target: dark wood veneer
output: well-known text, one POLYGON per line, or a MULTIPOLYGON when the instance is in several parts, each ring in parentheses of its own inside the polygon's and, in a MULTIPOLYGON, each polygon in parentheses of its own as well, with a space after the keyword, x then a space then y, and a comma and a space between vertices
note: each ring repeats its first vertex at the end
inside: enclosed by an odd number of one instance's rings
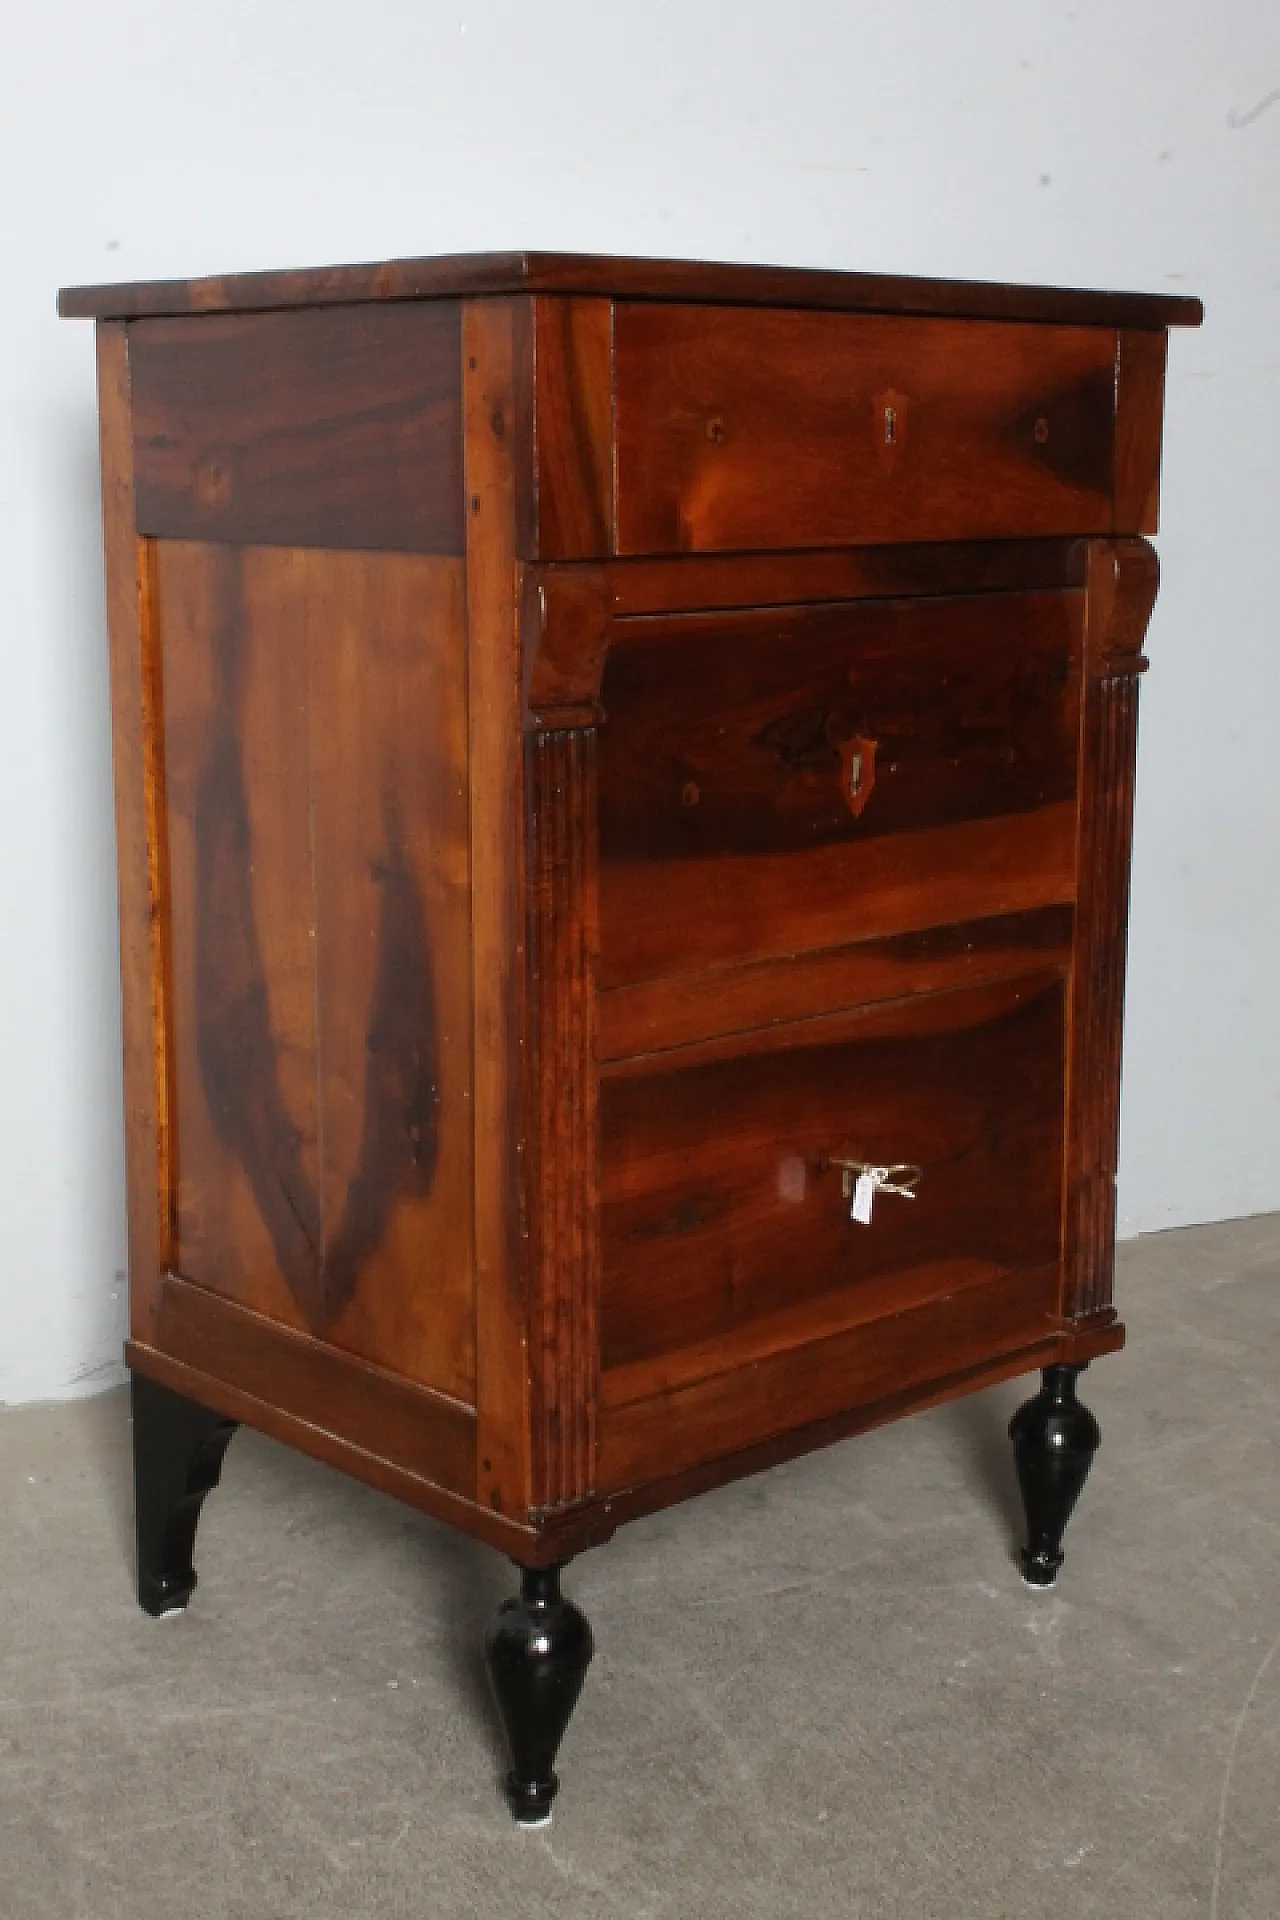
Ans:
POLYGON ((331 548, 393 549, 450 555, 463 551, 459 306, 441 302, 429 306, 353 307, 311 312, 152 322, 132 328, 130 346, 138 532, 161 537, 331 548))
MULTIPOLYGON (((770 1045, 743 1049, 739 1036, 667 1055, 660 1070, 612 1069, 602 1091, 603 1362, 606 1372, 697 1343, 704 1346, 808 1301, 825 1309, 839 1296, 852 1314, 869 1283, 955 1262, 988 1269, 1057 1269, 1061 1241, 1064 1001, 1062 977, 1041 975, 809 1020, 768 1031, 770 1045), (867 1228, 853 1224, 837 1161, 852 1158, 877 1164, 910 1163, 921 1171, 914 1198, 884 1196, 867 1228)), ((1045 1315, 1055 1306, 1050 1284, 1040 1306, 1045 1315)))
POLYGON ((1114 334, 1099 328, 1029 328, 1012 323, 620 304, 615 321, 617 548, 623 554, 717 551, 910 539, 927 523, 941 541, 1110 531, 1116 346, 1114 334))

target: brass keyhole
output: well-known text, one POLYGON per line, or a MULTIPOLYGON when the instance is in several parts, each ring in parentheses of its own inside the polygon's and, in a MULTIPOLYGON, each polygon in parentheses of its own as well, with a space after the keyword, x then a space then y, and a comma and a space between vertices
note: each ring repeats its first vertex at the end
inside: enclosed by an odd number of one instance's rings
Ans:
POLYGON ((895 406, 886 405, 884 412, 884 437, 886 445, 896 445, 897 433, 897 415, 895 406))

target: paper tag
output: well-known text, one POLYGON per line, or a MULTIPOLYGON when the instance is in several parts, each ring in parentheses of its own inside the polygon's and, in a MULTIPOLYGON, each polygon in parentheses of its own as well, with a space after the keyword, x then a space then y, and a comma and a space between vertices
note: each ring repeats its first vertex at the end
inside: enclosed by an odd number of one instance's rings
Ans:
POLYGON ((850 1216, 853 1221, 863 1224, 871 1224, 872 1208, 875 1184, 868 1174, 862 1172, 857 1178, 851 1203, 850 1216))

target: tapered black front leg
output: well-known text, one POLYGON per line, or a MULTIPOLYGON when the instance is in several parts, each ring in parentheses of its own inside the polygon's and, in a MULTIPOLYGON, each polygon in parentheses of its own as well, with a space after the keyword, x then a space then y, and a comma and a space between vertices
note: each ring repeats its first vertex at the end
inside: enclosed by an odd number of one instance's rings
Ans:
POLYGON ((521 1568, 521 1593, 500 1605, 486 1634, 485 1653, 491 1684, 504 1726, 513 1764, 505 1782, 512 1811, 519 1824, 533 1826, 547 1824, 559 1785, 553 1761, 578 1699, 593 1652, 593 1635, 584 1614, 560 1594, 559 1566, 545 1569, 521 1568))
POLYGON ((1063 1560, 1062 1543, 1065 1528, 1085 1482, 1102 1435, 1095 1417, 1076 1397, 1076 1382, 1084 1366, 1054 1365, 1043 1370, 1041 1391, 1018 1410, 1009 1427, 1028 1528, 1028 1544, 1019 1555, 1024 1579, 1032 1587, 1043 1588, 1054 1585, 1063 1560))
POLYGON ((132 1380, 132 1395, 138 1595, 141 1608, 156 1617, 184 1609, 197 1582, 192 1562, 196 1530, 204 1497, 218 1484, 224 1454, 237 1424, 135 1373, 132 1380))

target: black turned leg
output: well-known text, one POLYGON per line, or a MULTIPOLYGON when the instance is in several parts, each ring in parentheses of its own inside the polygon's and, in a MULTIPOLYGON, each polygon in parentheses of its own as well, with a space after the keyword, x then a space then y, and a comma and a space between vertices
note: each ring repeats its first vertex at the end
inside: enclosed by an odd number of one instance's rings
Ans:
POLYGON ((505 1782, 512 1811, 519 1824, 533 1827, 549 1822, 559 1782, 552 1763, 578 1698, 593 1652, 593 1636, 583 1612, 560 1595, 560 1566, 543 1569, 521 1568, 521 1594, 501 1603, 486 1633, 485 1654, 492 1687, 505 1730, 513 1764, 505 1782))
POLYGON ((146 1612, 157 1617, 185 1608, 197 1581, 192 1562, 197 1525, 204 1497, 218 1484, 224 1454, 237 1425, 136 1373, 132 1377, 132 1398, 138 1593, 139 1603, 146 1612))
POLYGON ((1043 1370, 1041 1391, 1018 1410, 1010 1424, 1018 1478, 1028 1525, 1028 1543, 1019 1556, 1026 1584, 1042 1589, 1054 1585, 1063 1560, 1062 1543, 1065 1528, 1085 1482, 1101 1437, 1097 1419, 1076 1399, 1076 1382, 1084 1366, 1054 1365, 1043 1370))

